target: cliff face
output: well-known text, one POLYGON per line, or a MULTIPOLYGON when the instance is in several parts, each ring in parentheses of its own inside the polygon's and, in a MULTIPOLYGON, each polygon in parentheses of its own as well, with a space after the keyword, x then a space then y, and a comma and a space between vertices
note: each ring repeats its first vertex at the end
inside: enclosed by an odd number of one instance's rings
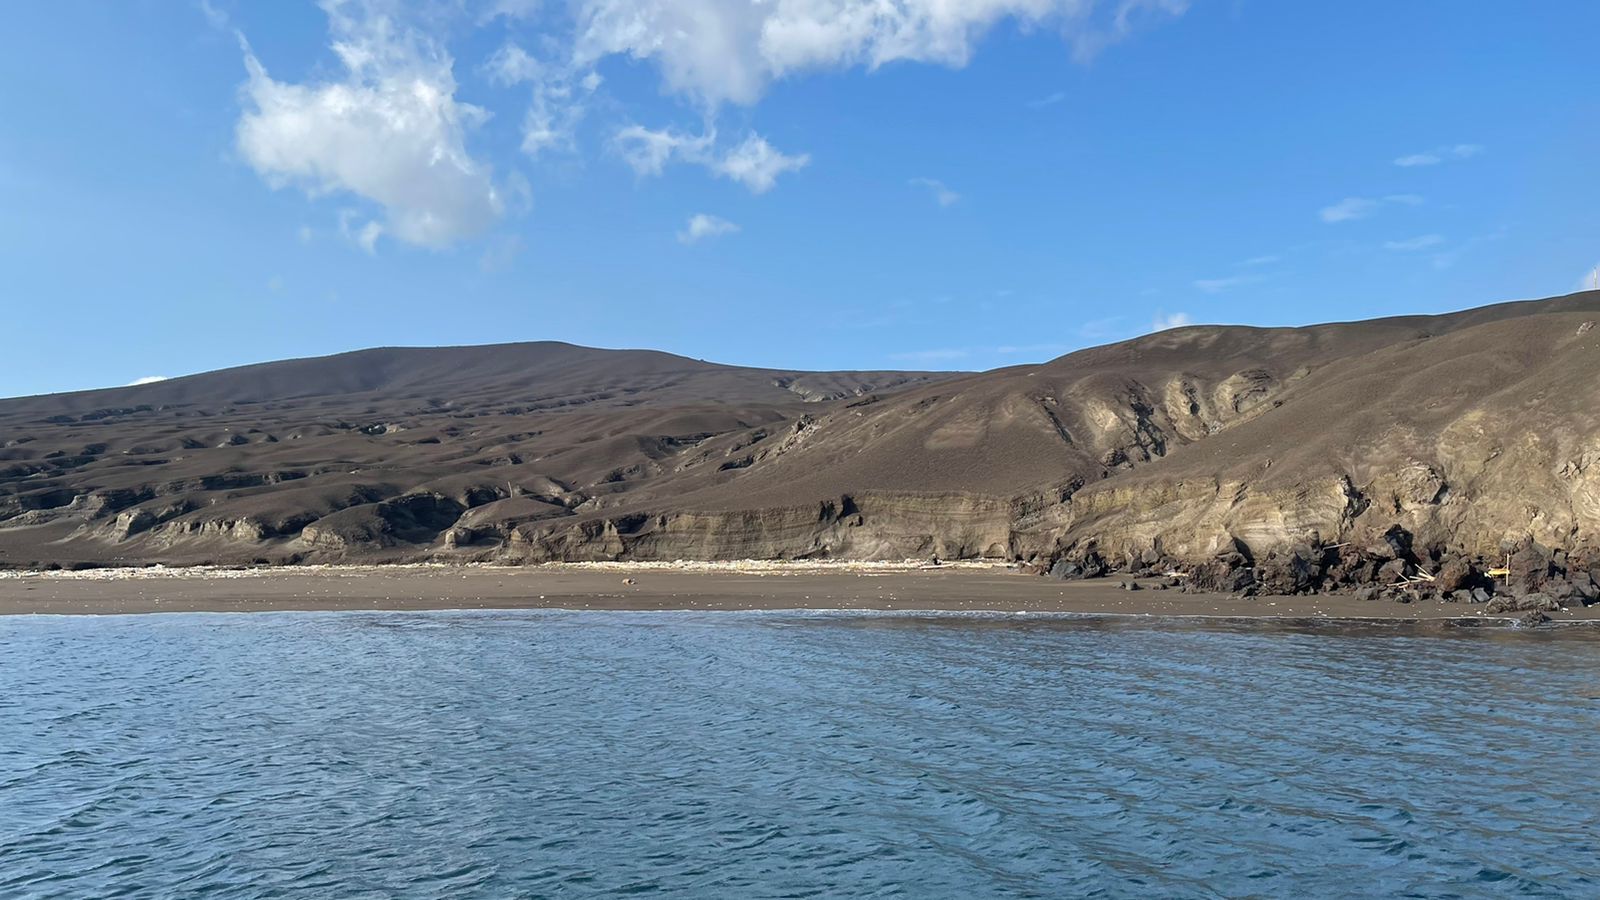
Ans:
POLYGON ((1373 545, 1397 528, 1427 552, 1495 556, 1516 541, 1572 550, 1600 546, 1600 295, 1588 293, 1451 314, 1287 329, 1191 327, 1076 353, 1048 363, 978 374, 780 372, 719 366, 653 352, 588 350, 559 344, 379 351, 250 367, 133 388, 0 401, 0 563, 8 565, 439 559, 515 561, 637 559, 985 557, 1030 560, 1085 557, 1196 566, 1233 552, 1257 560, 1300 546, 1373 545))

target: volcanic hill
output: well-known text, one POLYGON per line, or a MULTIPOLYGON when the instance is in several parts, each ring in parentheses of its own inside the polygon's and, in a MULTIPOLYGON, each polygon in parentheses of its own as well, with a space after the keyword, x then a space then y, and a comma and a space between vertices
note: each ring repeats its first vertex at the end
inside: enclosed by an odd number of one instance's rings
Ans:
POLYGON ((1051 362, 974 374, 777 371, 725 366, 654 352, 597 350, 556 343, 366 351, 236 368, 136 387, 0 400, 0 565, 466 561, 980 557, 1035 562, 1067 557, 1197 566, 1227 553, 1260 560, 1294 547, 1370 545, 1403 532, 1407 547, 1492 558, 1519 541, 1576 551, 1600 542, 1600 292, 1457 312, 1295 328, 1191 326, 1067 355, 1051 362))

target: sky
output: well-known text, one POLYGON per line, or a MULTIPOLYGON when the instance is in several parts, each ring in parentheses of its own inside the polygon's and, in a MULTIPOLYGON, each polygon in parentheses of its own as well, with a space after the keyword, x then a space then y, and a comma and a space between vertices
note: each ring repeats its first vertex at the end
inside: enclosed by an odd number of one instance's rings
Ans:
POLYGON ((364 348, 558 340, 599 347, 647 347, 725 363, 801 369, 981 369, 1041 361, 1078 349, 1184 324, 1293 325, 1455 309, 1579 290, 1599 265, 1600 3, 1270 2, 1263 0, 559 0, 127 0, 117 3, 66 1, 9 6, 0 45, 0 397, 110 386, 255 362, 364 348))

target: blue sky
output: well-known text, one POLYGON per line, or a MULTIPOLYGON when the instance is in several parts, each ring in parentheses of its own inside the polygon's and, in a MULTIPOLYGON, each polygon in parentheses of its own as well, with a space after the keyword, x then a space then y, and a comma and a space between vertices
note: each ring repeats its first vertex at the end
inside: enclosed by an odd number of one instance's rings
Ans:
POLYGON ((379 345, 432 345, 551 339, 608 347, 650 347, 723 362, 797 368, 986 368, 1041 360, 1174 323, 1293 324, 1450 309, 1576 290, 1600 260, 1598 3, 1270 3, 1259 0, 775 0, 470 0, 243 3, 130 0, 123 3, 16 4, 0 37, 0 297, 7 336, 0 396, 69 390, 379 345))

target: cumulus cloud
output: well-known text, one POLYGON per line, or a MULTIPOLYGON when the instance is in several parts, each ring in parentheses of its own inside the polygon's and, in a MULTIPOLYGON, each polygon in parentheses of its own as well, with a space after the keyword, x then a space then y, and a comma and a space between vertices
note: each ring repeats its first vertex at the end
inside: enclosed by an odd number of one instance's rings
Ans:
MULTIPOLYGON (((579 126, 618 105, 599 98, 601 63, 623 59, 648 65, 665 94, 687 101, 703 124, 697 133, 610 122, 604 129, 622 158, 640 175, 658 175, 670 163, 690 163, 761 194, 811 162, 808 154, 781 151, 752 130, 719 142, 716 127, 722 106, 758 103, 775 81, 814 72, 914 62, 961 68, 1000 24, 1056 34, 1080 62, 1147 25, 1184 14, 1189 0, 573 0, 441 0, 411 5, 398 0, 320 0, 340 68, 331 75, 298 82, 277 80, 245 43, 247 72, 235 142, 241 158, 274 187, 297 187, 314 196, 349 195, 374 205, 344 231, 357 244, 372 250, 381 238, 440 248, 483 233, 520 207, 514 182, 498 182, 489 165, 469 152, 468 139, 489 113, 458 97, 452 58, 443 47, 444 36, 513 19, 536 23, 538 40, 505 42, 480 65, 486 80, 500 87, 525 87, 529 93, 521 124, 521 148, 529 156, 577 149, 579 126)), ((194 0, 222 28, 207 0, 194 0)), ((1036 102, 1040 107, 1060 102, 1059 92, 1036 102)))
POLYGON ((678 240, 685 245, 695 244, 702 239, 740 232, 740 226, 730 221, 713 215, 701 213, 690 217, 684 229, 677 234, 678 240))
POLYGON ((382 222, 370 222, 358 232, 357 241, 370 250, 382 234, 425 247, 442 247, 486 231, 504 212, 504 202, 487 165, 472 157, 466 149, 466 134, 488 116, 482 109, 456 100, 451 58, 429 36, 364 3, 324 0, 335 52, 345 71, 342 79, 298 85, 275 80, 246 44, 245 62, 249 77, 243 91, 244 112, 236 127, 237 146, 243 159, 274 187, 298 186, 314 196, 348 193, 372 202, 382 210, 382 222))
POLYGON ((1158 313, 1152 323, 1151 332, 1158 332, 1195 324, 1190 315, 1181 311, 1169 314, 1158 313))
POLYGON ((1433 166, 1450 159, 1466 159, 1480 154, 1485 149, 1479 144, 1454 144, 1427 151, 1398 157, 1393 161, 1396 166, 1407 167, 1433 166))
POLYGON ((998 23, 1009 18, 1023 28, 1057 30, 1080 60, 1129 35, 1142 20, 1177 16, 1186 10, 1187 0, 893 0, 780 0, 760 4, 742 0, 581 0, 577 5, 575 61, 588 66, 611 54, 652 61, 658 68, 669 92, 693 97, 710 110, 724 103, 750 105, 759 99, 773 80, 808 71, 855 66, 874 69, 892 62, 921 62, 957 67, 967 64, 978 42, 998 23))
POLYGON ((155 375, 137 378, 126 386, 139 386, 157 383, 169 380, 169 376, 155 375))
POLYGON ((1333 224, 1365 218, 1386 205, 1420 205, 1423 201, 1420 196, 1409 194, 1396 194, 1377 198, 1359 197, 1349 197, 1319 210, 1319 216, 1323 222, 1333 224))
POLYGON ((1428 234, 1408 239, 1388 241, 1384 244, 1385 249, 1393 251, 1409 252, 1423 250, 1442 245, 1445 241, 1443 236, 1436 234, 1428 234))
POLYGON ((960 194, 950 189, 941 181, 930 178, 920 177, 911 179, 909 183, 913 186, 927 189, 932 195, 939 206, 944 207, 952 206, 960 200, 960 194))

